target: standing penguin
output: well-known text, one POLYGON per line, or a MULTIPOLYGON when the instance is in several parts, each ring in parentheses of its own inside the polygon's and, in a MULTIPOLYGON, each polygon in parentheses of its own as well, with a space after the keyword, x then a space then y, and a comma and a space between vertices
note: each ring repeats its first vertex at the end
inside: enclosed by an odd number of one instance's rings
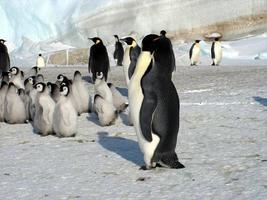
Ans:
POLYGON ((50 92, 50 95, 54 101, 54 102, 58 102, 58 101, 60 97, 60 88, 57 84, 49 82, 47 82, 47 86, 50 92))
POLYGON ((35 66, 31 68, 29 72, 29 75, 32 76, 37 76, 37 75, 39 72, 41 68, 40 68, 36 66, 35 66))
POLYGON ((13 82, 15 86, 19 89, 21 89, 19 88, 25 89, 24 84, 24 72, 22 71, 17 67, 12 67, 9 71, 11 75, 10 82, 13 82))
POLYGON ((112 93, 105 80, 104 79, 103 73, 102 72, 98 72, 96 75, 96 79, 94 87, 95 93, 96 94, 100 95, 101 97, 113 105, 113 100, 112 93))
POLYGON ((215 38, 215 40, 212 44, 211 49, 211 57, 213 62, 212 65, 215 66, 213 65, 218 66, 220 64, 222 57, 222 52, 221 41, 220 43, 219 38, 215 38))
POLYGON ((109 59, 108 55, 107 50, 101 39, 99 37, 96 37, 92 38, 87 38, 94 42, 94 45, 91 46, 90 51, 88 69, 89 73, 92 73, 93 82, 95 81, 97 72, 102 72, 104 75, 105 81, 107 80, 108 76, 108 72, 110 68, 109 59))
POLYGON ((4 44, 6 41, 2 39, 0 39, 0 73, 3 72, 8 72, 10 67, 10 60, 8 52, 8 50, 5 44, 4 44))
POLYGON ((191 47, 189 52, 189 56, 191 64, 192 65, 190 66, 197 65, 198 61, 199 63, 200 51, 200 46, 199 44, 200 40, 195 40, 195 42, 191 47))
POLYGON ((74 137, 77 131, 77 113, 69 96, 70 89, 71 85, 68 83, 60 86, 60 90, 61 94, 60 98, 55 107, 55 108, 53 116, 53 129, 57 136, 60 137, 74 137))
POLYGON ((128 106, 128 102, 126 100, 120 93, 112 83, 109 83, 107 84, 110 89, 111 93, 112 91, 113 105, 114 105, 116 109, 119 113, 124 111, 128 106))
POLYGON ((5 99, 4 117, 5 121, 6 122, 11 124, 24 123, 26 122, 26 113, 25 106, 23 101, 17 92, 17 89, 15 85, 11 82, 9 84, 5 99))
POLYGON ((122 66, 123 57, 124 55, 124 51, 123 46, 119 39, 118 35, 114 35, 116 41, 115 46, 115 50, 113 56, 116 61, 117 65, 118 66, 122 66))
POLYGON ((135 70, 137 60, 141 51, 141 49, 136 42, 132 37, 127 37, 125 38, 119 39, 123 41, 127 44, 127 46, 125 50, 123 60, 124 72, 126 80, 127 86, 129 85, 129 82, 135 70))
POLYGON ((159 165, 172 168, 181 168, 185 167, 178 161, 178 158, 175 152, 179 127, 179 107, 180 107, 178 95, 170 76, 165 76, 173 70, 172 53, 170 42, 165 38, 152 34, 145 37, 142 42, 142 52, 138 58, 137 65, 129 86, 129 99, 131 115, 137 136, 140 148, 144 155, 145 166, 142 169, 150 169, 159 165))
POLYGON ((5 99, 8 88, 8 84, 4 81, 2 81, 0 89, 0 122, 4 122, 4 113, 5 103, 5 99))
POLYGON ((36 98, 36 106, 35 104, 36 111, 34 117, 34 121, 33 125, 36 132, 41 134, 43 136, 50 135, 48 134, 53 134, 53 113, 55 108, 55 104, 54 100, 50 97, 49 92, 47 88, 45 83, 37 83, 34 87, 37 91, 38 92, 36 98))

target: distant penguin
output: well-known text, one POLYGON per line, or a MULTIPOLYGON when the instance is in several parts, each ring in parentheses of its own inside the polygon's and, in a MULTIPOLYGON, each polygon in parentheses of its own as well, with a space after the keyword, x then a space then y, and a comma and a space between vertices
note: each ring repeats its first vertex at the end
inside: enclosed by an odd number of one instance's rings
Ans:
POLYGON ((101 39, 97 37, 93 37, 95 38, 87 38, 94 42, 94 46, 93 44, 90 49, 89 62, 88 67, 89 73, 92 73, 93 82, 95 81, 97 72, 102 72, 106 82, 108 77, 108 72, 110 69, 109 59, 108 55, 107 50, 101 39))
POLYGON ((4 44, 6 41, 2 39, 0 39, 0 73, 3 72, 8 72, 10 67, 10 60, 8 52, 8 50, 5 44, 4 44))
POLYGON ((36 109, 33 124, 35 131, 43 136, 50 135, 48 134, 53 134, 53 113, 55 108, 55 104, 54 100, 50 97, 49 92, 47 88, 45 83, 38 83, 33 87, 37 90, 36 103, 35 107, 36 109))
POLYGON ((26 121, 26 113, 25 106, 23 101, 17 92, 17 89, 15 85, 11 82, 9 84, 5 99, 4 118, 6 123, 12 124, 25 123, 26 121))
POLYGON ((59 88, 61 86, 59 85, 63 82, 68 82, 72 81, 67 78, 69 77, 64 76, 66 75, 60 74, 57 76, 57 79, 55 83, 56 84, 57 84, 59 88))
POLYGON ((129 81, 134 72, 136 65, 137 60, 141 51, 141 49, 136 42, 132 37, 127 37, 125 38, 119 39, 127 44, 127 46, 125 49, 123 61, 124 75, 125 73, 126 83, 128 87, 129 81))
POLYGON ((60 97, 60 88, 57 84, 49 82, 48 81, 47 86, 50 92, 50 95, 54 101, 54 102, 58 102, 58 101, 60 97))
POLYGON ((189 52, 189 56, 191 64, 191 66, 196 65, 197 65, 198 61, 199 63, 200 51, 200 46, 199 44, 200 40, 196 40, 194 44, 191 47, 189 52))
POLYGON ((113 56, 116 62, 117 66, 122 66, 123 57, 124 55, 124 51, 123 46, 119 39, 118 35, 114 35, 116 41, 115 46, 115 50, 113 56))
POLYGON ((94 86, 95 94, 97 94, 101 96, 101 97, 113 105, 113 98, 112 93, 105 80, 104 81, 104 76, 102 72, 97 72, 96 77, 96 78, 94 86))
POLYGON ((65 85, 61 85, 60 90, 61 94, 60 98, 55 107, 54 113, 53 116, 53 129, 57 136, 60 137, 74 137, 77 132, 77 113, 70 98, 69 97, 70 87, 72 87, 68 84, 63 84, 65 85))
POLYGON ((131 113, 131 117, 133 121, 140 148, 144 155, 145 166, 141 169, 150 169, 159 165, 172 168, 181 168, 185 167, 178 161, 178 158, 175 152, 179 127, 179 97, 170 76, 164 76, 164 74, 169 74, 172 70, 172 48, 169 42, 166 38, 152 34, 145 37, 142 42, 142 52, 138 59, 135 71, 129 85, 129 102, 131 113))
POLYGON ((35 66, 31 68, 29 72, 29 75, 32 76, 37 76, 40 70, 40 68, 36 66, 35 66))
POLYGON ((94 111, 98 117, 100 125, 103 126, 109 126, 114 124, 118 116, 118 113, 113 105, 114 104, 112 104, 104 99, 104 98, 97 94, 96 94, 94 98, 94 111))
POLYGON ((0 93, 0 122, 4 122, 4 113, 5 103, 5 99, 8 88, 8 84, 4 81, 1 82, 0 93))
POLYGON ((4 82, 9 83, 9 81, 10 77, 9 79, 10 75, 9 72, 2 72, 1 77, 1 82, 4 82))
POLYGON ((222 59, 222 52, 221 41, 220 43, 219 38, 215 38, 215 40, 212 44, 211 49, 211 57, 213 62, 212 65, 215 66, 213 65, 217 66, 219 65, 222 59))
POLYGON ((114 105, 116 109, 119 113, 124 111, 128 106, 128 102, 126 100, 120 93, 112 83, 109 83, 107 84, 111 91, 112 92, 113 104, 114 105))
POLYGON ((82 81, 82 76, 80 72, 79 71, 75 71, 73 81, 73 89, 76 89, 78 94, 78 101, 80 104, 81 113, 86 113, 91 112, 91 107, 90 109, 91 103, 91 98, 89 93, 89 89, 86 87, 86 83, 83 79, 82 81))
POLYGON ((23 71, 22 71, 17 67, 12 67, 9 71, 11 75, 10 82, 13 82, 15 86, 19 89, 21 89, 19 88, 25 89, 24 84, 24 75, 23 71))

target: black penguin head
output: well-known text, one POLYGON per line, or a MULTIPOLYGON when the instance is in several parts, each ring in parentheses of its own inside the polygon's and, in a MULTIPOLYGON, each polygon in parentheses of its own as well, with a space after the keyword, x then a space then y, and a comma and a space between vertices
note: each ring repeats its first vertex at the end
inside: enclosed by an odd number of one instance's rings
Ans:
POLYGON ((119 38, 118 35, 114 35, 114 36, 117 42, 118 40, 119 42, 119 38))
POLYGON ((98 37, 95 37, 91 38, 87 38, 92 41, 96 44, 103 43, 101 39, 98 37))
POLYGON ((7 88, 8 87, 8 83, 4 81, 1 82, 1 87, 0 88, 4 88, 5 86, 7 88))
POLYGON ((39 56, 40 57, 43 55, 40 53, 39 56))
POLYGON ((42 82, 39 82, 34 85, 34 89, 35 89, 39 92, 41 93, 45 91, 46 87, 46 84, 42 82))
POLYGON ((18 90, 18 95, 22 97, 25 95, 25 90, 21 88, 19 89, 18 90))
POLYGON ((125 37, 127 38, 123 38, 119 40, 126 42, 125 43, 130 46, 134 44, 132 43, 136 43, 137 42, 133 39, 135 38, 129 37, 125 37))
POLYGON ((199 40, 195 40, 195 43, 199 43, 201 41, 199 40))
POLYGON ((6 41, 7 40, 1 39, 0 38, 0 43, 4 44, 6 41))
POLYGON ((42 69, 36 66, 32 67, 32 69, 37 73, 42 69))
POLYGON ((20 72, 19 71, 18 67, 14 67, 16 66, 12 67, 13 68, 9 69, 9 71, 12 75, 16 75, 20 72))
POLYGON ((62 75, 64 74, 59 74, 57 77, 57 81, 62 82, 65 80, 66 80, 66 76, 62 75))
POLYGON ((54 91, 59 90, 59 89, 58 85, 50 82, 47 82, 47 86, 50 92, 50 93, 54 93, 54 91))
POLYGON ((218 37, 214 39, 216 40, 214 41, 219 41, 220 38, 218 37))
POLYGON ((159 38, 161 37, 155 34, 151 34, 146 36, 145 36, 143 40, 142 41, 142 51, 148 51, 152 53, 155 51, 157 40, 161 39, 159 38))
POLYGON ((166 35, 166 31, 165 30, 161 30, 160 33, 161 36, 165 37, 166 35))
POLYGON ((64 96, 68 96, 69 92, 69 86, 66 84, 62 84, 60 87, 60 94, 64 96))
POLYGON ((8 86, 8 90, 11 90, 16 91, 17 89, 14 83, 12 82, 10 82, 8 86))
POLYGON ((102 80, 104 77, 103 72, 97 72, 96 74, 96 78, 100 80, 102 80))
POLYGON ((78 70, 74 72, 74 79, 81 79, 82 75, 81 76, 80 70, 79 72, 78 70))

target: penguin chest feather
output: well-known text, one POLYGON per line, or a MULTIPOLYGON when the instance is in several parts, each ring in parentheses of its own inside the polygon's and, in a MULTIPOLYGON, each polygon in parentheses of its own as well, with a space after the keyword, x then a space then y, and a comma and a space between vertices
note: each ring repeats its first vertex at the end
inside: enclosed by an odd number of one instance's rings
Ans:
POLYGON ((130 48, 132 48, 127 46, 125 50, 125 51, 123 59, 123 67, 124 73, 126 80, 127 85, 129 85, 129 75, 128 77, 129 66, 131 62, 130 57, 130 48))

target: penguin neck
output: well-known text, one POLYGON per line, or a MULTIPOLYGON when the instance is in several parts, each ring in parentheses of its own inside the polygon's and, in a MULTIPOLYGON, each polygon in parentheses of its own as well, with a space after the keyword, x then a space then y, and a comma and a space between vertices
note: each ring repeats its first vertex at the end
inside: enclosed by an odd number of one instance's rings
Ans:
POLYGON ((96 79, 95 82, 96 87, 98 85, 99 85, 104 82, 104 79, 96 79))
POLYGON ((129 46, 134 48, 135 46, 136 48, 137 44, 134 40, 130 46, 129 44, 129 46))
POLYGON ((145 73, 151 61, 152 57, 151 52, 147 51, 142 51, 140 55, 139 56, 136 66, 136 68, 134 74, 136 77, 141 79, 142 77, 145 73))

